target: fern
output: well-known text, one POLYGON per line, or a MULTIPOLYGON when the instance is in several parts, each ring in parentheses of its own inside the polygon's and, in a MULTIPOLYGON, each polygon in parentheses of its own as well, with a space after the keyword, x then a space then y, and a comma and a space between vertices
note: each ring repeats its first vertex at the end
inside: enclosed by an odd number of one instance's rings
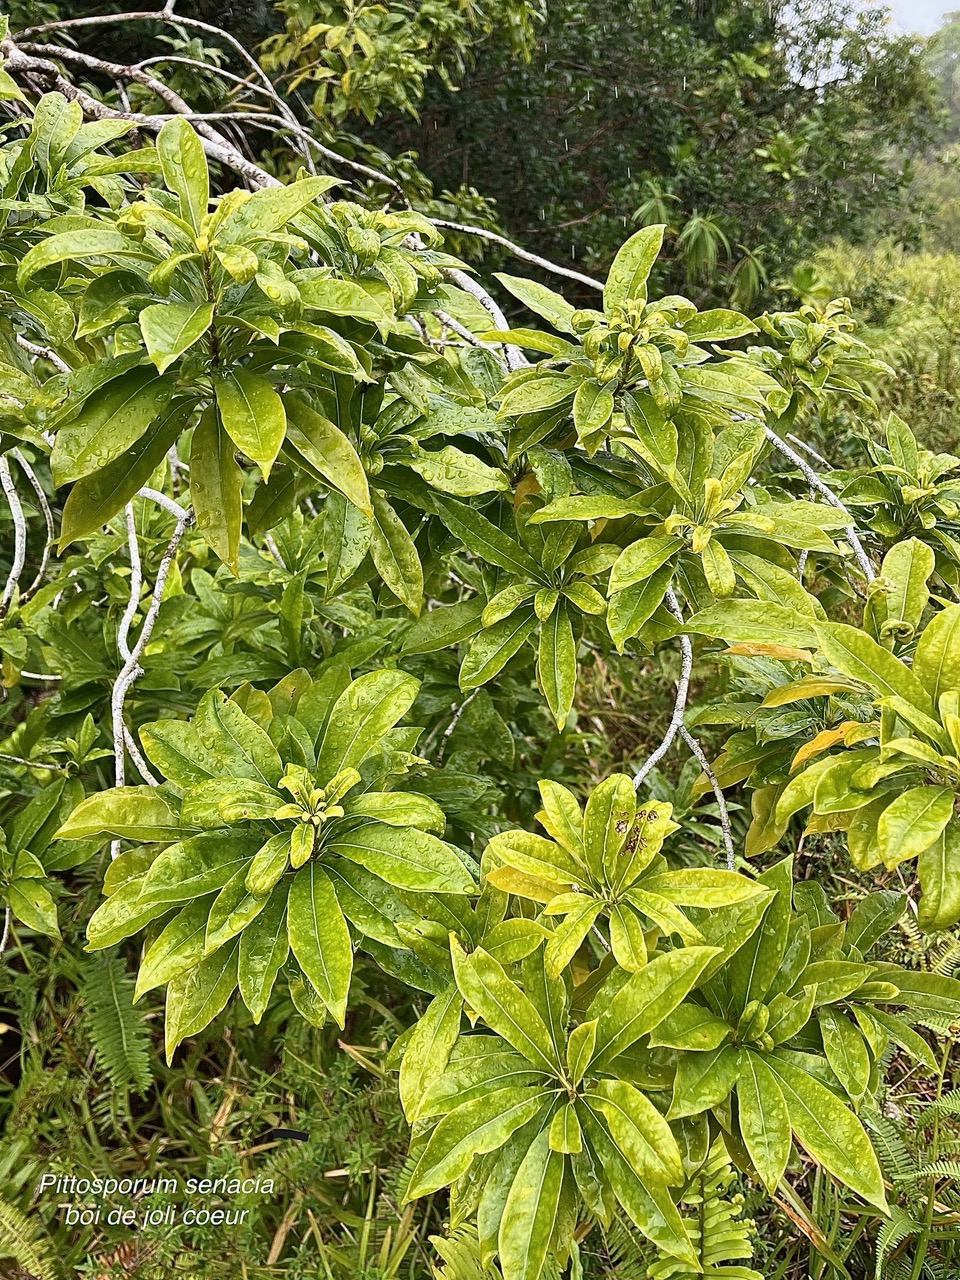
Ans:
POLYGON ((954 1088, 943 1093, 940 1097, 923 1108, 916 1116, 917 1122, 923 1124, 929 1123, 934 1117, 960 1117, 960 1088, 954 1088))
POLYGON ((872 1135, 873 1144, 885 1174, 893 1181, 902 1181, 910 1178, 915 1170, 915 1161, 906 1147, 900 1127, 888 1117, 876 1111, 865 1111, 861 1116, 872 1135))
POLYGON ((930 956, 929 967, 931 971, 943 976, 954 977, 960 965, 960 938, 955 938, 946 941, 930 956))
MULTIPOLYGON (((487 1268, 482 1265, 476 1226, 464 1226, 447 1237, 430 1237, 430 1241, 444 1263, 440 1268, 434 1267, 433 1272, 436 1280, 502 1280, 501 1270, 493 1261, 487 1268)), ((554 1260, 549 1259, 541 1275, 541 1280, 559 1280, 560 1268, 554 1260)))
POLYGON ((700 1276, 714 1280, 762 1280, 760 1273, 739 1264, 739 1260, 753 1258, 753 1243, 751 1237, 754 1227, 753 1220, 739 1218, 744 1204, 742 1195, 729 1195, 729 1188, 736 1178, 722 1139, 716 1139, 705 1164, 681 1199, 694 1210, 684 1221, 700 1263, 699 1271, 693 1271, 676 1259, 662 1258, 648 1268, 649 1280, 700 1280, 700 1276))
POLYGON ((0 1257, 13 1258, 21 1269, 37 1280, 56 1280, 50 1243, 42 1229, 30 1223, 24 1214, 8 1201, 0 1198, 0 1257))
POLYGON ((143 1016, 132 1006, 134 984, 118 956, 96 957, 85 966, 86 987, 86 1018, 98 1065, 114 1087, 125 1093, 131 1089, 142 1095, 150 1088, 152 1082, 149 1033, 143 1016))

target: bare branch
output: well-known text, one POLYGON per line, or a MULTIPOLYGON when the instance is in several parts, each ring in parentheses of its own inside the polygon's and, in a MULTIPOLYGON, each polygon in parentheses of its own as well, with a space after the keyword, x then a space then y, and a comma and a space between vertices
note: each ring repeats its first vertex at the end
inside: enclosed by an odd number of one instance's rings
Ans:
POLYGON ((436 226, 471 235, 506 248, 515 257, 557 275, 569 278, 598 291, 603 291, 603 284, 584 274, 561 266, 524 249, 500 234, 484 229, 442 219, 433 219, 436 226))
MULTIPOLYGON (((168 118, 118 110, 110 107, 73 84, 62 75, 54 63, 46 59, 25 53, 14 44, 12 40, 6 39, 0 47, 4 55, 6 68, 15 75, 24 75, 31 81, 34 77, 44 80, 68 99, 78 102, 86 115, 91 118, 128 120, 151 132, 157 133, 168 118)), ((279 180, 249 160, 231 144, 202 136, 200 140, 206 154, 219 163, 239 173, 257 187, 282 185, 279 180)), ((104 70, 111 64, 102 64, 104 70)))
POLYGON ((126 503, 125 515, 131 571, 128 601, 118 628, 117 643, 121 658, 125 661, 129 660, 131 653, 129 645, 129 631, 138 608, 143 585, 142 566, 135 523, 134 509, 132 503, 126 503))
MULTIPOLYGON (((510 328, 504 314, 496 302, 487 291, 465 272, 457 268, 445 267, 443 271, 453 282, 476 298, 492 317, 497 328, 502 331, 510 328)), ((527 366, 528 362, 519 347, 503 343, 508 370, 513 371, 527 366)))
MULTIPOLYGON (((125 748, 130 749, 129 731, 124 720, 125 699, 138 678, 143 674, 140 659, 152 633, 161 606, 165 582, 183 536, 194 514, 152 490, 146 489, 141 491, 142 496, 164 501, 160 504, 168 509, 173 508, 179 513, 176 525, 160 563, 148 609, 135 644, 129 648, 123 665, 115 680, 111 698, 112 721, 114 740, 115 784, 122 787, 125 783, 125 748)), ((131 757, 143 776, 150 782, 145 763, 134 745, 131 757)), ((119 851, 118 841, 112 844, 112 856, 116 856, 119 851)))
POLYGON ((725 850, 727 869, 731 871, 735 870, 735 854, 732 838, 729 813, 724 794, 715 773, 706 756, 699 741, 685 726, 681 725, 679 732, 700 765, 703 772, 709 781, 717 802, 721 829, 721 836, 725 850))
POLYGON ((11 472, 8 457, 4 454, 0 459, 0 482, 9 505, 15 533, 13 561, 0 600, 0 618, 6 615, 24 567, 26 554, 27 528, 22 506, 11 472))
MULTIPOLYGON (((693 663, 693 654, 692 643, 688 635, 682 633, 679 637, 681 652, 681 673, 678 681, 674 707, 666 733, 658 746, 634 775, 633 782, 636 789, 652 769, 664 758, 682 727, 693 663)), ((673 615, 682 623, 683 619, 678 600, 672 588, 668 588, 666 597, 667 605, 673 615)))
POLYGON ((50 506, 38 477, 32 467, 19 448, 15 448, 10 452, 24 472, 36 495, 38 504, 44 517, 46 526, 46 538, 40 565, 32 583, 21 595, 21 600, 26 600, 36 591, 44 577, 55 538, 55 526, 50 506))
POLYGON ((51 363, 62 373, 68 374, 73 371, 52 348, 35 344, 17 333, 16 338, 17 345, 35 357, 47 360, 51 363))
POLYGON ((844 532, 867 582, 873 581, 875 577, 874 569, 865 550, 850 512, 804 458, 767 426, 765 430, 766 437, 774 447, 797 466, 811 487, 817 491, 828 503, 844 513, 850 522, 844 532))

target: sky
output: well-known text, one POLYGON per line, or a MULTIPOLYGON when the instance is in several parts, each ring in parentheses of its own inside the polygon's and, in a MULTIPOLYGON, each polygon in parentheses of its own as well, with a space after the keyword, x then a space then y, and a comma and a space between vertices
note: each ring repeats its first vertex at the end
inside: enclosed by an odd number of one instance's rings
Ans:
POLYGON ((898 26, 907 31, 915 31, 925 34, 930 34, 936 29, 944 13, 960 7, 960 0, 893 0, 892 7, 894 18, 898 26))

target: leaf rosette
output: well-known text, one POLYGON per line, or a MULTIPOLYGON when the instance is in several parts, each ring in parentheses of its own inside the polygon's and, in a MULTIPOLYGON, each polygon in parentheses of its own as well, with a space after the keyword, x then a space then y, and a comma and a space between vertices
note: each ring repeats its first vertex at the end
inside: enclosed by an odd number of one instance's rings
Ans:
POLYGON ((351 681, 348 668, 335 662, 315 681, 304 671, 293 673, 267 694, 248 687, 230 700, 216 689, 203 697, 191 721, 158 721, 140 734, 149 760, 168 777, 161 787, 115 788, 79 804, 58 833, 62 839, 110 838, 137 842, 113 861, 105 880, 106 901, 88 923, 88 948, 101 949, 149 926, 137 993, 167 984, 167 1049, 203 1028, 219 1013, 237 987, 253 1018, 259 1022, 281 969, 287 965, 291 996, 304 1015, 321 1022, 327 1010, 342 1026, 352 973, 354 936, 401 947, 394 921, 403 910, 397 890, 415 902, 417 894, 465 895, 475 887, 468 859, 439 837, 445 826, 443 810, 429 797, 393 786, 415 761, 416 728, 396 727, 418 696, 419 681, 397 670, 374 671, 351 681))
POLYGON ((659 801, 638 802, 630 777, 615 773, 592 791, 583 811, 572 792, 558 783, 542 780, 539 785, 543 808, 536 816, 550 838, 517 829, 499 833, 488 843, 482 863, 486 880, 497 888, 540 903, 548 923, 560 918, 546 947, 546 965, 554 977, 566 967, 598 921, 606 921, 611 951, 618 965, 630 973, 642 969, 660 937, 677 937, 685 944, 704 943, 701 932, 684 913, 683 907, 721 909, 767 892, 763 886, 740 874, 713 868, 670 869, 660 850, 666 837, 679 826, 671 820, 672 805, 659 801))

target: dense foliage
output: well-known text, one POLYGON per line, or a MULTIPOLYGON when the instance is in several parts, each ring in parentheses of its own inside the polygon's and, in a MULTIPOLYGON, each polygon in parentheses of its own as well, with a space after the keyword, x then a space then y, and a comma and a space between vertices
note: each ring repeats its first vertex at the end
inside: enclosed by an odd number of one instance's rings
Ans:
MULTIPOLYGON (((0 1106, 7 1134, 0 1170, 0 1249, 30 1276, 59 1274, 30 1177, 65 1132, 92 1168, 118 1161, 162 1171, 169 1144, 185 1168, 286 1169, 292 1206, 234 1245, 171 1231, 136 1266, 227 1268, 226 1274, 359 1275, 519 1280, 610 1275, 749 1277, 757 1240, 735 1182, 783 1206, 838 1275, 862 1236, 871 1265, 954 1266, 947 1059, 960 1003, 949 934, 936 963, 917 966, 921 929, 939 934, 960 922, 960 550, 954 456, 928 453, 895 414, 861 459, 819 474, 799 432, 873 412, 869 389, 888 375, 842 300, 750 317, 655 288, 666 225, 655 222, 626 239, 584 307, 530 278, 500 272, 491 286, 522 304, 529 323, 516 329, 423 213, 344 200, 335 178, 299 171, 282 184, 202 122, 123 120, 65 82, 28 103, 39 70, 14 41, 0 79, 12 122, 0 147, 0 482, 5 498, 5 585, 0 599, 3 975, 20 1034, 0 1106), (257 1145, 258 1106, 216 1102, 215 1058, 221 1046, 274 1123, 306 1106, 351 1179, 336 1243, 322 1237, 309 1161, 257 1145), (584 687, 638 669, 676 678, 661 742, 629 760, 590 749, 584 687), (342 1152, 369 1131, 353 1068, 369 1073, 395 1165, 386 1173, 342 1152), (892 1121, 886 1093, 916 1063, 937 1083, 907 1142, 892 1121), (825 1205, 861 1225, 847 1242, 827 1239, 825 1205), (674 783, 655 770, 680 743, 694 761, 674 783), (828 858, 842 858, 848 897, 817 883, 828 858), (188 1077, 196 1117, 187 1124, 173 1099, 188 1077), (381 1199, 399 1222, 374 1245, 381 1199), (300 1204, 314 1232, 288 1242, 300 1204)), ((67 1268, 96 1267, 90 1237, 49 1222, 67 1268)))

